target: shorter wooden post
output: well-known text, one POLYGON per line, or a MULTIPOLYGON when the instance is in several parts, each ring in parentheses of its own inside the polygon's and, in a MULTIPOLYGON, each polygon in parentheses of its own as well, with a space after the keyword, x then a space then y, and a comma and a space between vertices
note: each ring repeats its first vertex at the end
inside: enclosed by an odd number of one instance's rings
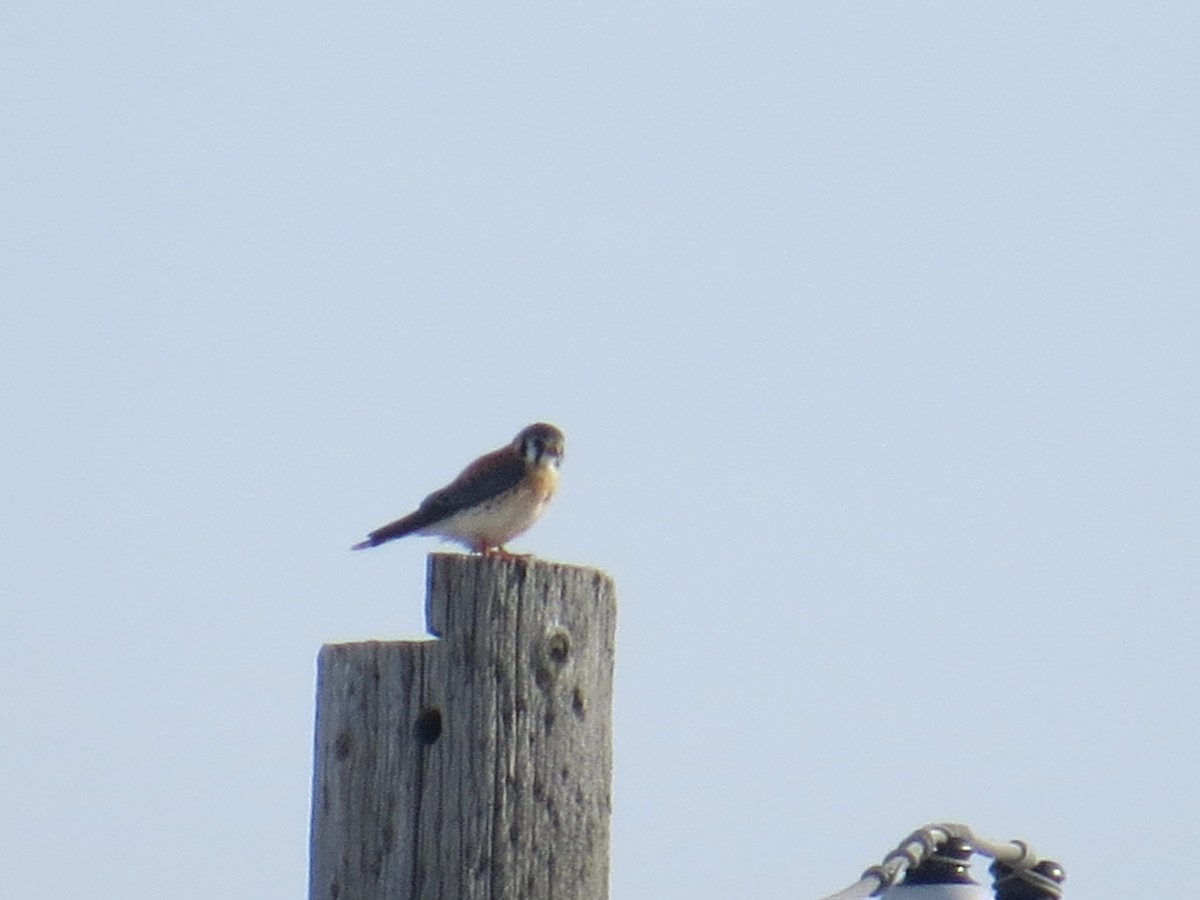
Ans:
POLYGON ((319 654, 310 859, 310 900, 603 900, 607 897, 611 776, 611 700, 616 604, 612 580, 596 570, 524 559, 438 554, 430 556, 427 619, 438 640, 325 645, 319 654))

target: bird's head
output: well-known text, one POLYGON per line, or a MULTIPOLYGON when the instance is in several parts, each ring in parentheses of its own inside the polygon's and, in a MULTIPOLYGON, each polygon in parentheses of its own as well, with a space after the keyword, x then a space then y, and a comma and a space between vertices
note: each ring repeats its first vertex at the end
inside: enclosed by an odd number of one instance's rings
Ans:
POLYGON ((546 423, 536 423, 523 429, 514 439, 513 444, 527 464, 532 465, 545 464, 557 469, 565 453, 565 435, 556 427, 546 423))

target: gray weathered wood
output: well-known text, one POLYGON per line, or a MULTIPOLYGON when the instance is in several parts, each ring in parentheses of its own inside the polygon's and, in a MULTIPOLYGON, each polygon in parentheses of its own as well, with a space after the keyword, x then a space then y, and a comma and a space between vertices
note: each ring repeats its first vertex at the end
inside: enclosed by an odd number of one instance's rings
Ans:
POLYGON ((613 582, 599 571, 535 560, 439 554, 430 556, 427 618, 439 640, 325 645, 319 654, 310 861, 310 900, 602 900, 607 896, 611 765, 611 692, 616 604, 613 582))

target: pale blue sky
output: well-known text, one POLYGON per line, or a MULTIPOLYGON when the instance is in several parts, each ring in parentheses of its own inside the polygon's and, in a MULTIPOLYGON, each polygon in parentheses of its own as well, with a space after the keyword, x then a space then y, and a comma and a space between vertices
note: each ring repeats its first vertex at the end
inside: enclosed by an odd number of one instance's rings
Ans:
POLYGON ((348 546, 534 420, 555 421, 569 438, 562 491, 548 516, 513 548, 608 570, 620 589, 612 898, 815 898, 847 884, 916 825, 951 818, 993 838, 1022 837, 1068 869, 1068 897, 1180 896, 1197 843, 1200 551, 1200 176, 1200 8, 1192 4, 619 4, 499 8, 439 4, 17 3, 0 12, 0 417, 0 713, 0 860, 11 897, 294 898, 305 894, 314 656, 322 642, 419 632, 427 539, 351 555, 348 546))

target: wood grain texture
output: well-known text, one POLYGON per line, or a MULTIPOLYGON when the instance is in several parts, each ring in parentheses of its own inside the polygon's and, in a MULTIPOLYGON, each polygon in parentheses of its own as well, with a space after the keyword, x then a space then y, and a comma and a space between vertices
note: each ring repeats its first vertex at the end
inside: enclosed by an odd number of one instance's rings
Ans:
POLYGON ((427 618, 439 640, 325 645, 319 654, 310 863, 310 900, 602 900, 607 897, 611 782, 611 700, 616 604, 613 582, 599 571, 536 560, 438 554, 430 556, 427 618))

